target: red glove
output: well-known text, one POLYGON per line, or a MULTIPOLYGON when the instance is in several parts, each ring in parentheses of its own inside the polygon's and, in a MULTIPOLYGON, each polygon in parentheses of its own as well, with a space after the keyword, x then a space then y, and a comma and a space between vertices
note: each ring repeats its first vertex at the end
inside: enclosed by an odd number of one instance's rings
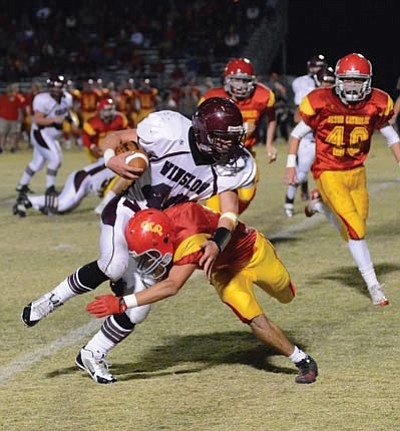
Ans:
POLYGON ((123 298, 116 297, 113 295, 104 295, 100 296, 97 296, 94 301, 89 303, 86 308, 87 312, 94 315, 98 318, 106 317, 107 316, 117 314, 121 314, 126 311, 127 307, 123 299, 123 298))

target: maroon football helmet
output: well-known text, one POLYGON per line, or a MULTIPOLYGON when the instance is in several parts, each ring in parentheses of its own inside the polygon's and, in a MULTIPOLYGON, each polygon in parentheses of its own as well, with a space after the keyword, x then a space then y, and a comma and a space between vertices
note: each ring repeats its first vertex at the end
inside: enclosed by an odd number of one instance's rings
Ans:
POLYGON ((312 76, 313 75, 317 73, 323 66, 327 66, 327 62, 325 56, 321 54, 319 54, 311 57, 307 62, 307 64, 308 74, 312 76))
POLYGON ((59 102, 62 96, 63 89, 64 89, 66 85, 66 81, 63 75, 55 75, 57 76, 52 76, 47 79, 46 83, 51 96, 56 100, 59 102))
POLYGON ((333 68, 329 66, 324 66, 314 75, 314 79, 318 87, 325 86, 329 86, 334 84, 335 82, 335 74, 333 68))
POLYGON ((242 143, 245 133, 242 115, 240 111, 233 101, 226 98, 215 97, 207 99, 201 103, 192 118, 192 124, 198 149, 204 155, 209 157, 217 164, 224 165, 234 163, 239 157, 243 147, 242 143))

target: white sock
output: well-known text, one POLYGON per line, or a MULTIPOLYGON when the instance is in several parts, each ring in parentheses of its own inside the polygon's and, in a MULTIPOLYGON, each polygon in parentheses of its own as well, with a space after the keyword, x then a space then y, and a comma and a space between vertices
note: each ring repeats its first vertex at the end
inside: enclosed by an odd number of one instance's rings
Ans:
POLYGON ((71 289, 68 282, 68 277, 65 279, 57 286, 50 292, 55 295, 55 297, 63 303, 64 303, 76 295, 71 289))
POLYGON ((105 336, 101 330, 99 330, 87 344, 85 347, 85 349, 92 351, 94 355, 95 359, 100 359, 107 355, 107 354, 116 344, 111 341, 110 339, 105 336))
POLYGON ((348 239, 348 245, 351 253, 364 280, 368 287, 379 284, 376 275, 370 254, 365 240, 354 240, 348 239))
POLYGON ((293 200, 294 200, 296 193, 298 185, 289 185, 287 189, 287 191, 286 195, 288 199, 293 200))
POLYGON ((305 353, 295 345, 293 353, 287 358, 294 363, 297 363, 301 361, 307 357, 306 353, 305 353))

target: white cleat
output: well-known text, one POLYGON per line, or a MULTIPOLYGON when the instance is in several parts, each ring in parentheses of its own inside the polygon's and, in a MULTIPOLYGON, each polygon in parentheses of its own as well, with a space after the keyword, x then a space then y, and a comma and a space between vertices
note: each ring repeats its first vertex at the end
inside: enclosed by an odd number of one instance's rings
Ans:
POLYGON ((108 369, 110 365, 105 359, 104 355, 101 356, 100 359, 96 359, 93 352, 83 347, 80 351, 75 360, 76 365, 84 371, 88 373, 95 382, 101 384, 108 384, 116 382, 116 380, 113 376, 108 369))
POLYGON ((43 318, 47 316, 56 308, 64 304, 62 302, 55 298, 54 294, 49 292, 44 295, 35 301, 32 302, 25 306, 21 315, 22 320, 26 326, 31 327, 35 325, 43 318))
POLYGON ((306 217, 311 217, 315 214, 319 212, 319 206, 320 208, 322 202, 320 194, 318 190, 317 189, 313 189, 310 194, 310 200, 308 204, 306 205, 304 210, 306 217))
POLYGON ((389 305, 389 301, 386 297, 383 291, 383 286, 379 284, 377 284, 370 287, 368 288, 371 298, 373 305, 378 306, 385 306, 389 305))
POLYGON ((285 203, 284 206, 284 212, 286 216, 290 218, 294 216, 294 205, 291 203, 285 203))

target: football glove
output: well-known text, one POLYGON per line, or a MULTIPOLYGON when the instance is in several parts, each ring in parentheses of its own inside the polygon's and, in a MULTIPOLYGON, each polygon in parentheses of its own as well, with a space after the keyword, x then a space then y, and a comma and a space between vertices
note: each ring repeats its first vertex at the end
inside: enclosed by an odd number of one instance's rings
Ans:
POLYGON ((95 297, 95 300, 89 303, 86 308, 87 312, 94 315, 99 318, 105 317, 111 315, 116 315, 121 314, 126 311, 127 307, 123 299, 124 298, 119 298, 112 295, 102 295, 95 297))

